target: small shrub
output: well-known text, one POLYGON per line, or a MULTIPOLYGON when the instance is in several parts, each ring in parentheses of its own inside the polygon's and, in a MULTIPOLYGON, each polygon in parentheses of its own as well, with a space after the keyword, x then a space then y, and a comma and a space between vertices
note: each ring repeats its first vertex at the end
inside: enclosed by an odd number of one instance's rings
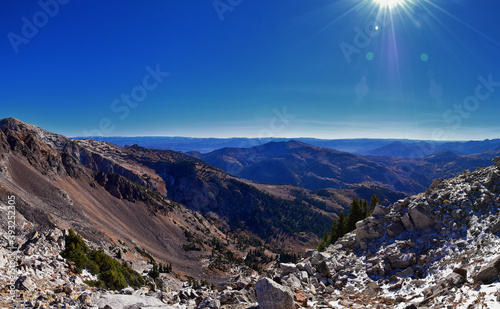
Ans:
POLYGON ((78 273, 87 268, 93 274, 98 275, 99 280, 95 281, 88 281, 89 286, 104 287, 108 289, 117 290, 123 289, 128 285, 136 287, 143 286, 144 280, 138 273, 133 270, 125 263, 120 264, 116 259, 104 253, 102 249, 96 250, 89 249, 80 235, 76 234, 71 228, 69 234, 66 238, 66 249, 60 254, 66 259, 75 263, 78 273))

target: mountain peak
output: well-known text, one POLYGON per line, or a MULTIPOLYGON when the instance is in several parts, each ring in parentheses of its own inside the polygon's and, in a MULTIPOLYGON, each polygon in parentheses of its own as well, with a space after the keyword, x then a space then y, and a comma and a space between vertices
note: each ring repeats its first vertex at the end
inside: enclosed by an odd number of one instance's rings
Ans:
POLYGON ((3 119, 0 120, 0 127, 3 131, 3 129, 8 129, 16 131, 18 131, 23 127, 28 127, 33 126, 33 125, 23 122, 15 118, 11 117, 3 119))
POLYGON ((0 130, 5 131, 12 131, 21 133, 21 136, 27 136, 31 135, 36 137, 56 150, 62 150, 68 143, 70 141, 67 137, 47 131, 41 128, 31 124, 24 122, 12 117, 11 117, 0 120, 0 130))

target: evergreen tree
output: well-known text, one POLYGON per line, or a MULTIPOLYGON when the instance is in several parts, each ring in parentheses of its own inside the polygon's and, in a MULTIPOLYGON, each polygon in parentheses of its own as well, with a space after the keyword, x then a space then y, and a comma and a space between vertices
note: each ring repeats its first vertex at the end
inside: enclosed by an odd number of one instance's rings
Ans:
POLYGON ((348 232, 352 231, 356 229, 356 225, 355 227, 356 222, 363 219, 362 206, 362 202, 356 198, 354 198, 351 204, 351 206, 349 214, 347 220, 347 225, 346 232, 348 232))
POLYGON ((369 203, 365 200, 360 200, 360 217, 358 221, 368 217, 371 215, 372 211, 370 211, 368 204, 369 203))
POLYGON ((381 203, 377 195, 373 194, 370 201, 370 216, 372 212, 373 214, 373 211, 377 205, 381 203))
POLYGON ((334 244, 337 240, 339 238, 337 228, 338 230, 338 219, 335 219, 332 224, 332 226, 330 232, 330 238, 329 242, 330 244, 334 244))
POLYGON ((324 231, 324 235, 317 247, 318 250, 320 251, 324 251, 328 245, 329 243, 329 235, 327 231, 324 231))

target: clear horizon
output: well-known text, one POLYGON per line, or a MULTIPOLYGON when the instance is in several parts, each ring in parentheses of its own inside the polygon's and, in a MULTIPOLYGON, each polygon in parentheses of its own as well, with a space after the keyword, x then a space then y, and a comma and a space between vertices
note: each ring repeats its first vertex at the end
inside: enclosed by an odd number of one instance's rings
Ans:
POLYGON ((497 14, 500 4, 492 0, 477 2, 465 1, 403 0, 399 6, 381 8, 375 0, 352 0, 273 3, 261 0, 228 2, 224 0, 195 5, 182 2, 167 3, 157 0, 147 3, 107 3, 91 0, 84 3, 64 0, 45 0, 29 3, 7 0, 2 3, 0 27, 5 31, 0 52, 0 62, 5 78, 0 87, 3 102, 0 118, 13 117, 65 136, 195 136, 204 138, 306 136, 322 139, 394 139, 459 141, 493 139, 500 137, 500 126, 497 118, 500 113, 500 36, 497 14))

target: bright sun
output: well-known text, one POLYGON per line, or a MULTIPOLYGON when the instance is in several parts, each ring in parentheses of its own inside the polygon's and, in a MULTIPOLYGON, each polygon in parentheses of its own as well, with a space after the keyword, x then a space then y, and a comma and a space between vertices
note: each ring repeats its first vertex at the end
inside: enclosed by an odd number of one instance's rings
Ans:
POLYGON ((407 0, 373 0, 381 7, 386 7, 391 8, 401 4, 405 2, 407 0))

